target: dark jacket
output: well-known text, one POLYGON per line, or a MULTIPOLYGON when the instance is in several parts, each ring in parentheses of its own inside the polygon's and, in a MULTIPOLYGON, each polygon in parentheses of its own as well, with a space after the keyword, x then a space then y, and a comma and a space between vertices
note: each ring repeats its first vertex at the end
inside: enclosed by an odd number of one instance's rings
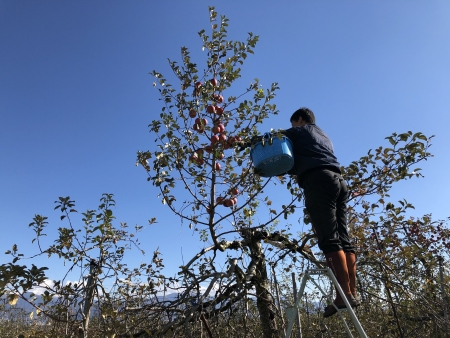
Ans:
POLYGON ((281 132, 291 140, 293 146, 294 164, 294 168, 288 173, 297 175, 300 186, 303 186, 303 182, 308 173, 318 168, 329 169, 338 173, 340 173, 340 165, 334 153, 333 144, 327 135, 315 124, 308 124, 302 127, 294 127, 281 132))

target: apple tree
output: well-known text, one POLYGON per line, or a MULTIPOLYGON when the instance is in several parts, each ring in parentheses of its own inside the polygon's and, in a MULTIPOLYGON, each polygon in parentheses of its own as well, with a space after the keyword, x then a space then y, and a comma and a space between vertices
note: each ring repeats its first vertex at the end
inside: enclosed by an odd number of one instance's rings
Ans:
POLYGON ((259 37, 249 33, 245 42, 227 40, 228 19, 223 16, 219 17, 214 8, 210 6, 211 35, 204 30, 199 32, 206 58, 205 69, 200 69, 192 60, 188 48, 181 47, 181 63, 169 60, 170 66, 177 79, 177 86, 173 85, 160 73, 153 70, 154 84, 158 88, 163 105, 159 118, 149 125, 151 133, 156 136, 155 142, 158 149, 138 152, 138 163, 144 167, 148 174, 148 180, 159 189, 160 200, 175 214, 179 216, 182 223, 198 232, 201 240, 209 244, 197 255, 181 268, 180 279, 186 290, 179 296, 186 302, 191 301, 196 304, 184 315, 191 319, 201 315, 210 316, 233 306, 236 302, 253 292, 256 299, 264 337, 272 337, 278 334, 275 317, 282 315, 277 312, 270 292, 264 247, 268 229, 293 212, 297 189, 291 186, 292 194, 287 194, 285 205, 277 210, 268 196, 264 196, 264 188, 272 181, 260 177, 254 173, 249 156, 250 149, 241 149, 241 144, 260 134, 258 128, 265 119, 278 112, 272 101, 278 88, 276 82, 265 90, 256 78, 245 88, 240 90, 233 86, 240 77, 242 66, 255 47, 259 37), (220 265, 228 259, 228 270, 220 272, 220 265), (214 286, 214 295, 208 287, 206 294, 202 290, 201 285, 214 286))

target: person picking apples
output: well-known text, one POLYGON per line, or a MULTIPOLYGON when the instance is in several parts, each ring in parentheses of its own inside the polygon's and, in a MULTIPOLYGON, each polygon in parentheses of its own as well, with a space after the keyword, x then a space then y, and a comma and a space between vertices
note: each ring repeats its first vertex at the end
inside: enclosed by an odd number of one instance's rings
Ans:
MULTIPOLYGON (((293 148, 294 166, 287 174, 297 175, 297 180, 304 193, 305 205, 312 222, 313 229, 318 239, 318 247, 325 255, 327 264, 333 272, 349 303, 353 307, 359 306, 361 302, 356 290, 356 258, 355 249, 351 242, 347 228, 347 208, 348 190, 345 180, 341 177, 340 165, 334 153, 333 145, 329 137, 315 123, 315 115, 309 108, 300 108, 291 115, 291 128, 280 132, 292 141, 293 148)), ((338 309, 347 307, 338 291, 334 303, 338 309)), ((338 312, 333 305, 329 305, 325 308, 324 317, 329 317, 338 312)), ((262 136, 252 137, 251 142, 240 145, 240 150, 261 140, 262 136)))
MULTIPOLYGON (((297 175, 297 180, 304 193, 305 204, 318 240, 318 245, 326 257, 326 262, 335 275, 350 305, 355 308, 360 305, 360 298, 356 291, 356 258, 355 249, 351 242, 347 228, 347 208, 348 190, 346 182, 341 175, 340 166, 334 153, 333 144, 329 138, 315 123, 315 115, 309 108, 300 108, 292 114, 290 121, 292 127, 281 132, 291 140, 293 146, 294 168, 288 173, 297 175)), ((338 292, 334 303, 338 309, 346 307, 342 298, 338 292)), ((324 317, 329 317, 337 312, 332 304, 325 308, 324 317)))

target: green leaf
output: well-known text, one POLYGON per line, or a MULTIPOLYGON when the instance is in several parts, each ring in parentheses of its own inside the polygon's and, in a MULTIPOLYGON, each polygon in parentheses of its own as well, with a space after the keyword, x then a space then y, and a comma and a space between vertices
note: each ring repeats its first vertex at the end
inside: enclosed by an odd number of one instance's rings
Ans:
POLYGON ((422 134, 417 137, 418 138, 422 140, 425 140, 426 142, 427 138, 425 135, 422 134))

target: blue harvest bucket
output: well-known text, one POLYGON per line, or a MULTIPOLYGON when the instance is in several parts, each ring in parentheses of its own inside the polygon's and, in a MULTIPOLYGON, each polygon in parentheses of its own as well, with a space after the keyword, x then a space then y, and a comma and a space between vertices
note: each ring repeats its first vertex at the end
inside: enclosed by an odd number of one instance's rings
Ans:
POLYGON ((250 154, 254 167, 257 169, 259 176, 266 177, 277 176, 286 173, 294 166, 294 162, 292 146, 292 142, 287 137, 283 136, 281 139, 276 136, 270 136, 270 134, 265 134, 263 141, 257 143, 251 151, 250 154))

